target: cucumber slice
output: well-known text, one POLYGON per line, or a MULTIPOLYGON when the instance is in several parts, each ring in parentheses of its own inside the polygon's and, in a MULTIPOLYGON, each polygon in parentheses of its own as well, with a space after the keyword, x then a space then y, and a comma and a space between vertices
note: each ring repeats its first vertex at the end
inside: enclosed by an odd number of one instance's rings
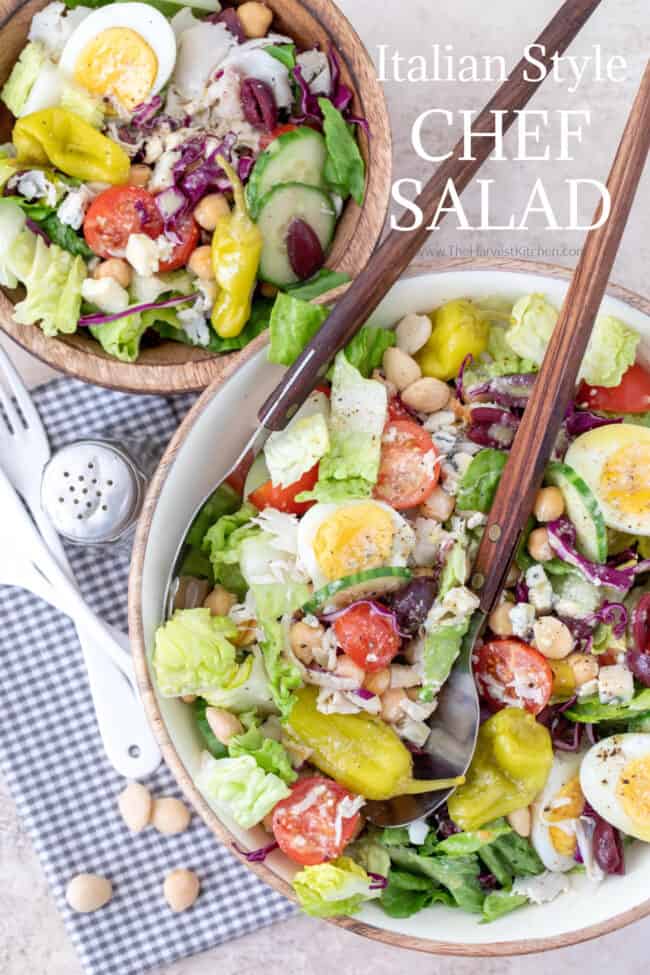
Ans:
POLYGON ((273 140, 265 151, 260 154, 251 172, 247 186, 247 202, 252 218, 257 219, 264 197, 277 185, 296 182, 318 187, 323 187, 323 172, 327 154, 326 144, 323 135, 304 125, 273 140))
POLYGON ((400 589, 410 581, 413 573, 406 567, 389 566, 369 570, 341 578, 318 590, 301 609, 306 614, 317 614, 325 608, 329 610, 342 608, 358 600, 377 598, 400 589))
POLYGON ((563 496, 567 515, 576 529, 578 549, 585 557, 595 562, 604 563, 608 553, 607 532, 603 516, 598 501, 587 484, 574 469, 563 463, 556 462, 549 464, 546 473, 546 482, 559 488, 563 496))
POLYGON ((315 187, 297 183, 288 183, 274 187, 262 201, 257 222, 264 239, 259 270, 259 277, 281 289, 299 281, 289 261, 286 240, 288 229, 293 219, 298 218, 306 222, 314 231, 320 242, 323 252, 327 252, 335 231, 337 216, 331 199, 327 193, 315 187))

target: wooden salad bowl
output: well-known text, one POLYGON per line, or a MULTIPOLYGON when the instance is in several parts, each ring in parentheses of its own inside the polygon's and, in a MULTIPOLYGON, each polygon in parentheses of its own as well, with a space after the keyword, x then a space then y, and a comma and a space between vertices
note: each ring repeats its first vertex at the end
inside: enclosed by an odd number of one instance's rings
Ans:
MULTIPOLYGON (((333 44, 341 61, 342 79, 354 92, 353 112, 368 119, 371 136, 369 140, 361 130, 358 139, 367 170, 366 196, 362 207, 349 200, 337 227, 327 267, 355 276, 365 267, 381 235, 389 203, 391 176, 391 132, 384 94, 368 52, 350 23, 332 0, 264 0, 275 12, 277 29, 296 39, 299 46, 309 48, 319 45, 324 51, 333 44)), ((0 289, 0 327, 22 347, 55 369, 94 384, 131 392, 167 394, 201 390, 233 368, 241 357, 250 355, 250 345, 240 352, 219 355, 171 341, 143 347, 137 363, 124 363, 106 354, 98 343, 83 331, 54 339, 45 337, 38 325, 18 325, 13 318, 13 304, 20 299, 22 293, 0 289)), ((0 86, 6 80, 25 43, 33 15, 46 4, 47 0, 0 0, 0 86)), ((12 121, 4 105, 0 105, 0 143, 10 141, 12 121)), ((261 335, 252 344, 256 349, 265 342, 261 335)))
MULTIPOLYGON (((144 706, 166 762, 185 795, 216 838, 239 856, 235 843, 248 851, 264 845, 270 838, 260 826, 246 832, 215 812, 194 783, 202 746, 186 705, 159 697, 149 666, 155 631, 163 616, 168 571, 195 507, 214 485, 214 443, 227 452, 241 445, 241 433, 227 417, 236 415, 238 405, 251 396, 260 405, 276 384, 283 370, 266 362, 265 350, 251 347, 243 352, 237 367, 213 381, 186 416, 169 445, 149 487, 135 540, 129 583, 129 630, 137 678, 144 706)), ((438 906, 406 920, 388 918, 378 907, 366 906, 358 917, 332 919, 332 923, 369 938, 394 946, 437 954, 473 956, 509 956, 549 950, 599 937, 650 915, 647 878, 650 873, 650 845, 636 844, 627 855, 627 877, 608 878, 596 897, 586 889, 547 905, 519 910, 491 925, 479 925, 476 916, 438 906)), ((426 312, 451 298, 464 297, 476 300, 487 295, 515 298, 534 292, 543 292, 559 307, 571 275, 568 269, 542 263, 510 260, 459 259, 447 261, 417 260, 382 302, 370 320, 373 325, 388 327, 408 312, 426 312)), ((603 303, 604 312, 621 317, 642 335, 641 358, 648 362, 650 349, 650 300, 611 284, 603 303)), ((289 882, 295 867, 277 850, 262 863, 245 863, 260 878, 289 899, 296 900, 289 882)))

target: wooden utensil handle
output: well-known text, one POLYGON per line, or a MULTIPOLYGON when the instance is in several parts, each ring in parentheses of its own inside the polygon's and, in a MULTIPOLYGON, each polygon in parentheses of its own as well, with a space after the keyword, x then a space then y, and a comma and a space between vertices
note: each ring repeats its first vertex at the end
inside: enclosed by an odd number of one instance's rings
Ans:
MULTIPOLYGON (((648 62, 611 169, 607 185, 612 203, 610 216, 602 226, 589 232, 579 263, 573 276, 537 380, 512 446, 491 510, 475 564, 473 583, 481 595, 481 607, 487 614, 493 608, 500 593, 518 542, 528 518, 568 407, 573 399, 580 367, 607 284, 635 194, 650 148, 650 62, 648 62)), ((594 224, 602 211, 599 206, 594 224)))
MULTIPOLYGON (((472 126, 472 135, 482 135, 473 149, 476 158, 464 159, 464 140, 459 140, 447 160, 436 171, 415 202, 424 215, 419 229, 409 229, 411 215, 404 211, 398 228, 390 232, 363 272, 340 299, 324 325, 286 374, 282 382, 266 401, 258 413, 259 421, 270 430, 282 429, 326 371, 332 358, 360 328, 421 247, 428 235, 449 182, 453 180, 458 194, 462 192, 495 147, 495 112, 503 112, 503 132, 507 131, 543 81, 527 81, 523 75, 530 64, 523 57, 472 126)), ((550 71, 554 54, 564 51, 602 0, 567 0, 535 41, 541 53, 539 58, 550 71)), ((445 217, 443 212, 436 217, 435 226, 445 217)))

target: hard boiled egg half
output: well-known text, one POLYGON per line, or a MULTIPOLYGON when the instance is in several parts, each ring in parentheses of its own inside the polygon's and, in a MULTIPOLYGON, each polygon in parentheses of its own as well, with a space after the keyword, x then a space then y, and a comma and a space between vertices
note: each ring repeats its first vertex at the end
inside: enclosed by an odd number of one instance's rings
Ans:
POLYGON ((567 451, 565 462, 583 478, 598 500, 606 525, 631 534, 650 535, 650 428, 623 423, 610 425, 592 430, 578 437, 567 451))
POLYGON ((128 112, 154 95, 166 84, 173 70, 176 58, 176 42, 173 30, 168 20, 155 8, 144 3, 131 2, 109 4, 88 15, 71 34, 61 54, 60 69, 78 84, 97 97, 111 99, 128 112))
POLYGON ((609 823, 629 835, 645 841, 650 841, 650 734, 640 733, 627 733, 609 737, 600 741, 587 752, 581 765, 580 778, 582 790, 587 800, 596 812, 609 823))
POLYGON ((409 523, 388 505, 371 499, 338 503, 318 503, 308 510, 299 523, 297 545, 298 559, 317 589, 344 577, 383 566, 405 566, 415 543, 414 532, 409 523))
POLYGON ((576 866, 577 834, 578 822, 585 806, 579 778, 582 754, 557 752, 546 784, 533 805, 532 816, 531 842, 547 869, 556 872, 565 872, 576 866))

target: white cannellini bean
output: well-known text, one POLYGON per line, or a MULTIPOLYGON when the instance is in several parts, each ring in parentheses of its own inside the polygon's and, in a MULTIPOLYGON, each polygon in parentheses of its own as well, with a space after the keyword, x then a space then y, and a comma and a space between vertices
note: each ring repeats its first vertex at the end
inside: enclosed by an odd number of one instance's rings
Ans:
POLYGON ((391 347, 385 351, 382 364, 386 379, 395 386, 398 391, 403 390, 421 378, 421 369, 414 359, 397 347, 391 347))
POLYGON ((444 408, 450 400, 450 388, 442 381, 432 377, 424 377, 417 380, 404 389, 401 394, 404 404, 417 412, 426 413, 434 413, 444 408))
POLYGON ((130 782, 118 797, 118 807, 123 820, 129 829, 135 833, 141 832, 150 822, 153 804, 151 793, 141 782, 130 782))
POLYGON ((396 328, 397 347, 409 355, 414 355, 424 346, 430 337, 432 330, 432 322, 428 316, 414 313, 410 313, 401 320, 396 328))
POLYGON ((211 729, 215 736, 222 744, 227 745, 234 736, 242 733, 243 727, 237 716, 225 709, 213 707, 208 707, 205 712, 206 719, 211 729))
POLYGON ((164 881, 163 890, 165 899, 171 910, 177 913, 187 910, 194 904, 198 897, 200 890, 200 880, 194 871, 184 868, 178 868, 167 874, 164 881))
POLYGON ((562 659, 568 656, 573 648, 573 638, 569 629, 563 622, 552 616, 542 616, 533 624, 534 641, 537 648, 547 659, 562 659))
POLYGON ((508 814, 506 818, 509 824, 517 834, 525 838, 529 837, 531 832, 531 813, 529 807, 524 807, 508 814))
POLYGON ((420 667, 395 664, 391 664, 390 669, 390 688, 409 688, 417 686, 422 683, 422 675, 420 667))
POLYGON ((151 821, 154 828, 164 835, 173 835, 183 832, 189 825, 191 814, 187 806, 179 799, 172 797, 163 797, 154 801, 152 817, 151 821))
POLYGON ((101 908, 111 900, 112 894, 112 885, 110 880, 99 875, 87 873, 81 873, 70 879, 66 888, 66 900, 71 909, 79 913, 91 913, 101 908))

